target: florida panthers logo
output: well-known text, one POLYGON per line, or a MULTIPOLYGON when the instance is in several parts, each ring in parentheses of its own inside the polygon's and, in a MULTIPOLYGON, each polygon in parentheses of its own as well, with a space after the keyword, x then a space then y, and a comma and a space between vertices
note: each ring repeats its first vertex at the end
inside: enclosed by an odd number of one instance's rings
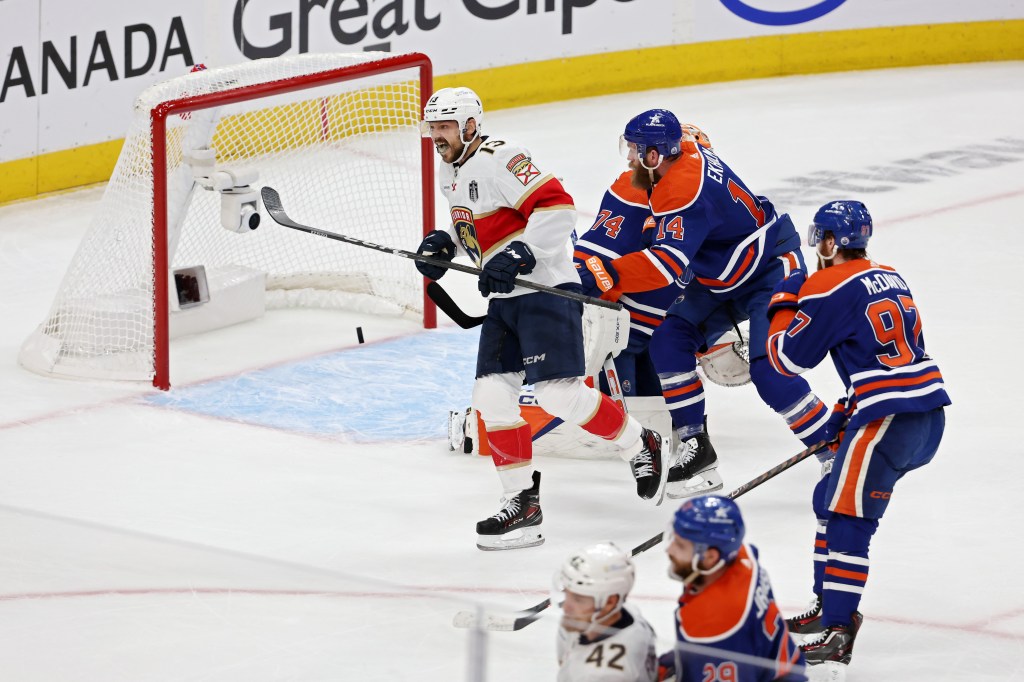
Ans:
POLYGON ((451 207, 451 215, 455 232, 460 242, 473 261, 479 265, 482 260, 480 245, 478 240, 472 211, 468 208, 457 206, 451 207))

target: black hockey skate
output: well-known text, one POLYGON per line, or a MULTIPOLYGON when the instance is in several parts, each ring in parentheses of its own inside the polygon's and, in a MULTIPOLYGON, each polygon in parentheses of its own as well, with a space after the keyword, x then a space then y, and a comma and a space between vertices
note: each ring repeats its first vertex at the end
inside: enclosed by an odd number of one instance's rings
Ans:
POLYGON ((677 499, 710 493, 723 488, 723 482, 716 470, 718 465, 717 455, 706 432, 702 431, 683 440, 677 448, 674 460, 669 470, 666 493, 669 498, 677 499))
POLYGON ((821 623, 822 607, 821 596, 816 594, 814 599, 804 612, 794 617, 786 619, 787 626, 790 632, 795 635, 806 635, 820 632, 824 629, 821 623))
POLYGON ((503 496, 502 501, 503 507, 493 516, 477 523, 477 548, 487 551, 514 549, 539 545, 545 542, 540 530, 543 518, 539 500, 540 471, 534 471, 532 487, 510 496, 503 496))
POLYGON ((863 621, 863 615, 858 611, 853 614, 850 624, 844 625, 831 625, 816 636, 807 640, 801 647, 808 665, 815 665, 828 663, 848 665, 851 660, 855 637, 863 621))
POLYGON ((661 437, 657 432, 644 428, 641 434, 643 449, 635 456, 629 462, 637 487, 637 495, 643 499, 657 499, 656 504, 660 505, 664 496, 665 463, 661 445, 661 437))

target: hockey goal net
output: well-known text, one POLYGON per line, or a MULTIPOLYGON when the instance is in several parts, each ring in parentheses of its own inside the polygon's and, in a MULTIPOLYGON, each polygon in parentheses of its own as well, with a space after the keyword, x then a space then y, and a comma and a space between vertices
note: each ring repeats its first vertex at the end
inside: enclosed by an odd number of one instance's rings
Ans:
POLYGON ((243 308, 261 314, 265 306, 349 307, 366 312, 422 317, 426 327, 434 325, 434 311, 423 291, 423 280, 408 261, 367 249, 359 249, 284 228, 264 216, 257 229, 249 229, 261 186, 277 188, 298 221, 369 241, 406 248, 416 244, 433 223, 433 164, 429 142, 417 132, 422 108, 432 89, 430 61, 422 54, 395 55, 362 53, 291 56, 195 71, 148 88, 136 100, 132 124, 97 213, 67 271, 47 318, 23 345, 19 360, 31 370, 50 375, 151 381, 159 388, 169 387, 168 344, 171 337, 228 324, 243 308))

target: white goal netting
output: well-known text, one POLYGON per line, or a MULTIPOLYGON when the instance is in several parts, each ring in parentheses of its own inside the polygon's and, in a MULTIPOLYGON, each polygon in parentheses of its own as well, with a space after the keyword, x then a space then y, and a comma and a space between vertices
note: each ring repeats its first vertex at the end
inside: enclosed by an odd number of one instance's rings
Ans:
POLYGON ((263 305, 326 306, 417 316, 423 313, 422 277, 405 260, 280 227, 264 213, 258 229, 236 233, 222 227, 225 195, 196 180, 198 159, 205 154, 213 169, 256 192, 265 185, 277 189, 293 217, 302 223, 369 241, 405 248, 416 245, 424 232, 424 170, 418 126, 421 110, 420 68, 402 56, 362 53, 283 57, 197 71, 148 88, 136 100, 131 128, 96 216, 67 271, 48 316, 22 347, 21 364, 44 374, 115 379, 153 380, 166 353, 162 340, 175 334, 175 316, 183 315, 173 271, 202 265, 210 285, 208 310, 216 312, 218 289, 249 292, 237 283, 257 281, 263 305), (186 99, 192 110, 166 115, 166 162, 153 172, 161 144, 153 138, 154 120, 186 99), (166 182, 166 216, 159 209, 155 190, 166 182), (168 289, 162 290, 153 257, 167 269, 168 289), (168 301, 168 319, 160 319, 161 299, 168 301))

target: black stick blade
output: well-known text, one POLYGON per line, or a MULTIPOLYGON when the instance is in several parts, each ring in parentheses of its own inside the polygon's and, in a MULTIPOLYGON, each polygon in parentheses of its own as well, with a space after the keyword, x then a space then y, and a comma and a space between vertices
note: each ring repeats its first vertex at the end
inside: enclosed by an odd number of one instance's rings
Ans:
POLYGON ((470 329, 478 326, 483 323, 485 316, 470 316, 461 310, 445 289, 435 281, 431 281, 427 286, 427 291, 428 295, 438 308, 463 329, 470 329))
POLYGON ((271 187, 266 186, 261 189, 261 195, 264 205, 271 214, 283 212, 283 207, 281 202, 279 193, 271 187))

